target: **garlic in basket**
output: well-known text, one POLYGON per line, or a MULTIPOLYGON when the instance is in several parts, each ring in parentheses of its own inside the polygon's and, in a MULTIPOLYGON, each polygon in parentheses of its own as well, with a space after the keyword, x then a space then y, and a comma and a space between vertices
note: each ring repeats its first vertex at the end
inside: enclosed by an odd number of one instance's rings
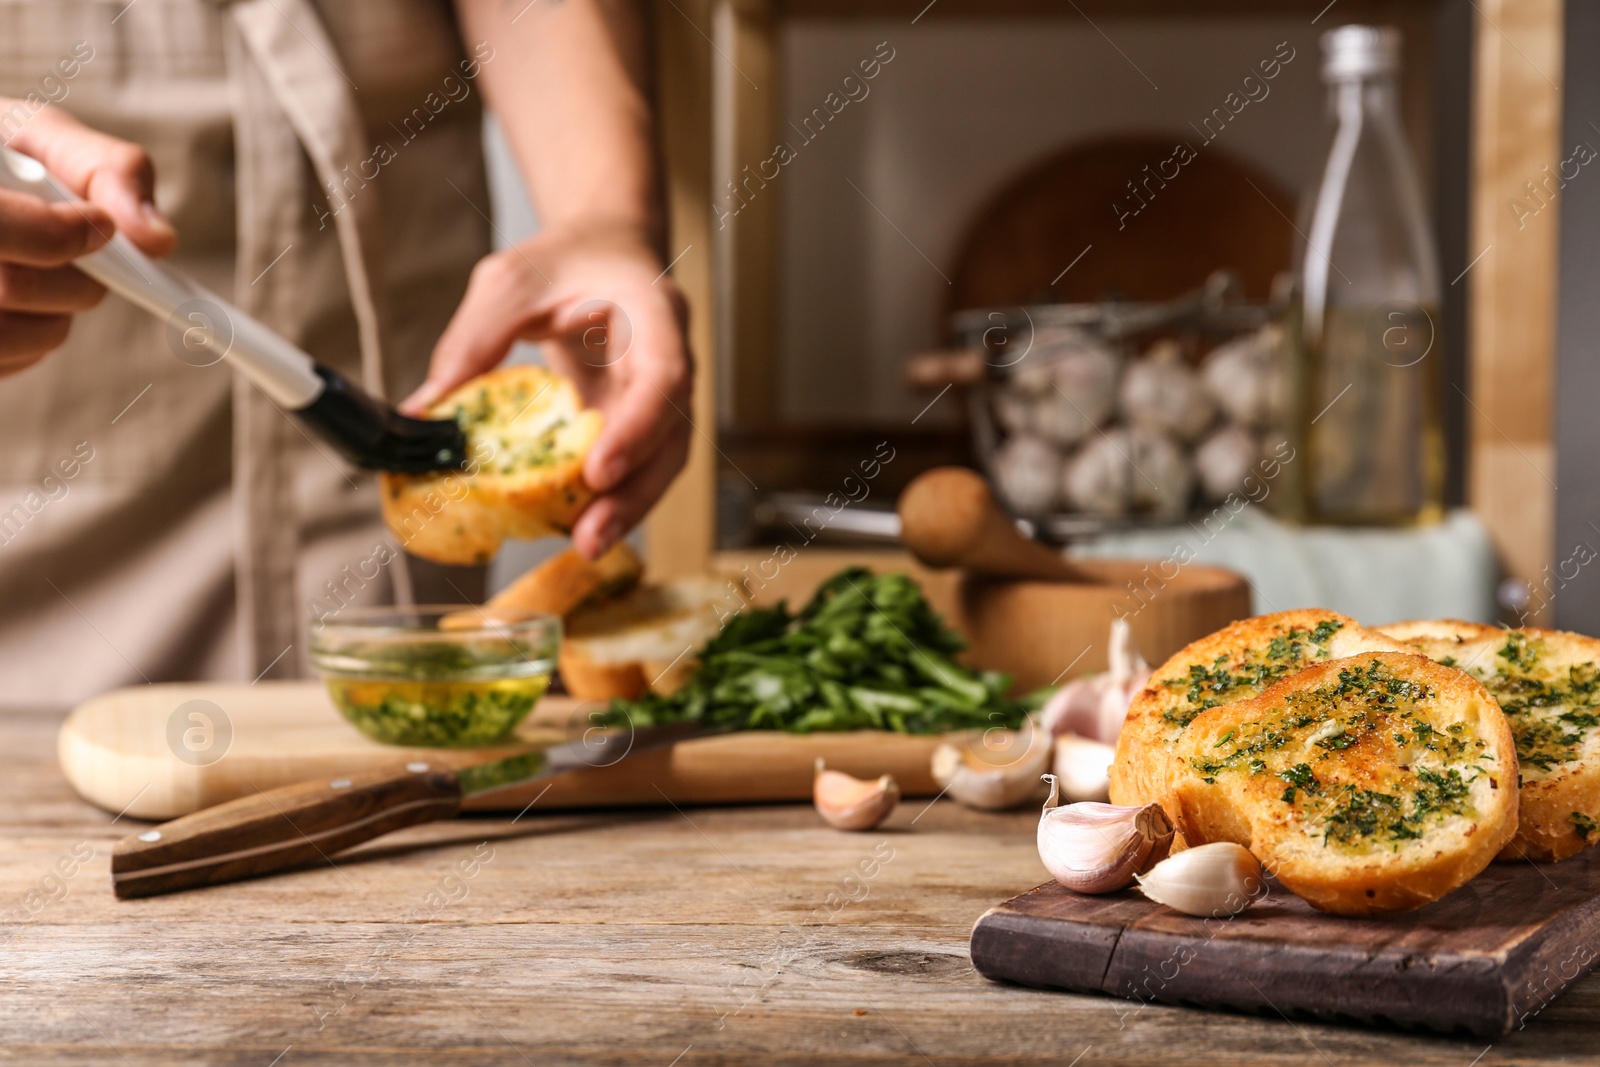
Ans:
POLYGON ((1262 865, 1246 848, 1232 842, 1213 842, 1184 850, 1162 861, 1138 878, 1140 891, 1150 899, 1187 914, 1202 917, 1225 917, 1237 914, 1265 892, 1265 879, 1262 865))
POLYGON ((1039 437, 1027 434, 1015 434, 995 455, 994 472, 1001 494, 1014 511, 1027 515, 1043 514, 1055 507, 1059 500, 1062 460, 1056 449, 1039 437))
POLYGON ((1229 419, 1260 429, 1278 424, 1283 417, 1286 388, 1282 329, 1275 324, 1270 324, 1257 331, 1229 341, 1215 348, 1201 365, 1201 377, 1229 419))
POLYGON ((1216 415, 1216 404, 1197 374, 1187 363, 1177 342, 1168 338, 1153 345, 1144 358, 1133 362, 1125 373, 1120 391, 1120 400, 1124 414, 1134 427, 1170 434, 1184 441, 1194 441, 1209 427, 1216 415))
POLYGON ((1072 351, 1057 359, 1052 366, 1051 389, 1044 394, 1034 414, 1033 424, 1036 431, 1057 445, 1073 446, 1109 419, 1114 410, 1119 359, 1105 347, 1093 346, 1072 351))
POLYGON ((1116 427, 1094 437, 1074 454, 1062 477, 1062 489, 1069 504, 1079 510, 1110 518, 1137 512, 1157 518, 1179 518, 1187 508, 1193 484, 1193 468, 1184 451, 1165 433, 1149 427, 1116 427))
POLYGON ((1130 886, 1138 874, 1159 863, 1168 853, 1174 838, 1174 828, 1158 804, 1125 807, 1093 802, 1059 805, 1058 781, 1054 775, 1044 775, 1052 790, 1043 809, 1037 831, 1037 847, 1044 866, 1061 885, 1079 892, 1091 894, 1109 893, 1130 886))

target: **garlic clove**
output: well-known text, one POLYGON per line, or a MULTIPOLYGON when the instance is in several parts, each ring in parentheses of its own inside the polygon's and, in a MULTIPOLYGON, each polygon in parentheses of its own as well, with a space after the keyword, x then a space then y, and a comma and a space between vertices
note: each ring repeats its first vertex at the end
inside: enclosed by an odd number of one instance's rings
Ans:
POLYGON ((1052 771, 1059 782, 1061 795, 1070 803, 1107 801, 1109 794, 1109 769, 1114 757, 1114 747, 1092 739, 1069 734, 1056 737, 1052 771))
POLYGON ((1101 707, 1107 686, 1104 675, 1088 675, 1073 680, 1062 686, 1051 695, 1039 712, 1039 723, 1043 730, 1057 737, 1069 733, 1098 738, 1101 718, 1101 707))
POLYGON ((1041 774, 1049 768, 1053 752, 1052 738, 1045 730, 1030 726, 1020 731, 991 730, 947 740, 936 749, 931 762, 931 774, 952 798, 965 806, 985 810, 1004 810, 1017 807, 1038 795, 1041 774))
POLYGON ((1143 672, 1130 677, 1125 683, 1109 688, 1102 693, 1097 713, 1095 730, 1091 736, 1105 743, 1114 744, 1119 736, 1132 703, 1144 688, 1151 673, 1147 667, 1143 672))
POLYGON ((1174 837, 1174 828, 1159 805, 1125 806, 1085 802, 1057 806, 1060 782, 1054 775, 1044 775, 1052 790, 1041 815, 1037 833, 1037 845, 1041 860, 1056 882, 1081 893, 1098 894, 1113 892, 1131 885, 1137 875, 1166 857, 1174 837))
POLYGON ((1263 868, 1249 850, 1233 842, 1215 842, 1182 850, 1172 855, 1138 877, 1139 889, 1150 899, 1189 915, 1204 917, 1226 917, 1238 914, 1264 893, 1266 886, 1263 868))
POLYGON ((871 829, 883 821, 894 809, 900 798, 900 789, 892 776, 886 774, 875 780, 859 779, 839 771, 825 769, 823 759, 816 760, 813 787, 814 806, 827 823, 837 829, 855 831, 871 829))

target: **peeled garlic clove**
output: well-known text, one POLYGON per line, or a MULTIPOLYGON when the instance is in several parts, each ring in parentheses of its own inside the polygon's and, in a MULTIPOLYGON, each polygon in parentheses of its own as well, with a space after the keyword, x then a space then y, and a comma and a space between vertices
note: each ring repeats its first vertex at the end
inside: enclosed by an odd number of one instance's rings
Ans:
POLYGON ((993 730, 942 743, 932 756, 931 773, 951 797, 963 805, 983 810, 1004 810, 1021 805, 1038 794, 1040 775, 1049 768, 1054 746, 1050 735, 1038 727, 1020 731, 993 730))
POLYGON ((1087 738, 1068 734, 1056 738, 1053 765, 1054 774, 1059 783, 1062 796, 1069 803, 1106 801, 1109 794, 1109 769, 1114 757, 1113 746, 1087 738))
POLYGON ((1059 783, 1054 775, 1045 775, 1051 786, 1051 794, 1042 813, 1037 832, 1038 853, 1047 870, 1061 885, 1082 893, 1097 894, 1113 892, 1131 885, 1140 872, 1159 862, 1169 853, 1175 830, 1159 805, 1125 807, 1102 803, 1084 802, 1058 806, 1059 783))
POLYGON ((825 769, 823 760, 817 759, 813 787, 814 805, 826 822, 837 829, 855 831, 871 829, 881 823, 896 806, 900 798, 900 790, 893 777, 886 774, 875 780, 863 780, 838 771, 825 769))
POLYGON ((1186 914, 1203 917, 1228 917, 1242 911, 1264 892, 1265 880, 1262 866, 1246 848, 1231 842, 1215 842, 1183 850, 1169 857, 1138 878, 1139 888, 1148 898, 1186 914))

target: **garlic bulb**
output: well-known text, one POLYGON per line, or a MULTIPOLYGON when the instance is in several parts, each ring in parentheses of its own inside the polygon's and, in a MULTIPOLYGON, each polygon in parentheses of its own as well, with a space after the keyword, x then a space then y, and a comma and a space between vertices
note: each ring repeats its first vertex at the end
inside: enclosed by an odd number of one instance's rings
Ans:
POLYGON ((875 780, 862 780, 841 772, 826 769, 821 758, 816 761, 813 788, 814 805, 825 821, 835 828, 854 831, 871 829, 883 821, 894 809, 900 798, 900 790, 893 777, 886 774, 875 780))
POLYGON ((1038 515, 1049 511, 1058 503, 1061 477, 1061 458, 1053 447, 1038 437, 1027 435, 1015 435, 996 454, 993 467, 996 481, 1003 497, 1013 510, 1026 515, 1038 515))
POLYGON ((1068 803, 1103 802, 1109 799, 1109 770, 1116 751, 1111 745, 1069 733, 1056 737, 1052 771, 1060 784, 1061 794, 1068 803))
POLYGON ((1109 349, 1097 346, 1072 351, 1056 359, 1052 365, 1051 389, 1039 400, 1033 418, 1035 431, 1056 444, 1066 446, 1074 445, 1109 419, 1114 411, 1119 360, 1109 349))
POLYGON ((1186 914, 1204 917, 1227 917, 1242 911, 1265 892, 1265 878, 1262 866, 1246 848, 1231 842, 1216 842, 1185 849, 1169 857, 1138 878, 1139 888, 1148 898, 1186 914))
POLYGON ((1009 387, 1022 396, 1030 398, 1040 398, 1051 391, 1052 369, 1048 361, 1030 353, 1030 358, 1024 358, 1012 373, 1007 383, 1009 387))
POLYGON ((1099 803, 1079 803, 1057 806, 1059 791, 1055 775, 1044 775, 1052 788, 1037 829, 1037 845, 1041 860, 1057 882, 1074 891, 1093 894, 1109 893, 1129 886, 1140 872, 1146 870, 1166 857, 1174 837, 1174 828, 1159 805, 1125 807, 1099 803))
POLYGON ((1116 518, 1137 510, 1159 517, 1177 518, 1187 510, 1192 488, 1192 468, 1179 446, 1164 435, 1150 430, 1117 428, 1095 436, 1075 455, 1066 468, 1062 486, 1067 500, 1076 509, 1103 516, 1116 518))
POLYGON ((1206 438, 1194 453, 1195 465, 1203 493, 1208 500, 1219 501, 1242 488, 1247 477, 1254 469, 1261 456, 1260 447, 1253 434, 1240 425, 1231 423, 1225 425, 1206 438))
POLYGON ((1111 624, 1108 649, 1109 671, 1100 674, 1084 676, 1069 682, 1050 697, 1040 712, 1041 727, 1055 736, 1071 733, 1109 744, 1115 742, 1132 701, 1144 687, 1152 671, 1139 653, 1131 648, 1131 629, 1126 619, 1117 618, 1111 624))
POLYGON ((1258 429, 1282 422, 1285 404, 1285 382, 1282 329, 1275 324, 1270 324, 1253 333, 1237 338, 1217 347, 1202 364, 1201 375, 1207 388, 1230 419, 1258 429))
POLYGON ((1154 345, 1144 358, 1134 362, 1125 373, 1120 393, 1122 409, 1130 425, 1158 433, 1169 433, 1183 441, 1191 441, 1199 437, 1214 420, 1217 406, 1197 374, 1186 363, 1176 342, 1166 339, 1154 345))
POLYGON ((992 407, 997 424, 1008 434, 1022 434, 1031 432, 1034 428, 1034 416, 1035 400, 1018 390, 1007 385, 997 390, 992 397, 992 407))
POLYGON ((1004 810, 1018 806, 1038 794, 1041 774, 1049 768, 1053 753, 1053 739, 1046 732, 1030 726, 1021 731, 992 730, 966 735, 943 743, 936 749, 931 762, 931 774, 952 798, 965 806, 985 810, 1004 810))

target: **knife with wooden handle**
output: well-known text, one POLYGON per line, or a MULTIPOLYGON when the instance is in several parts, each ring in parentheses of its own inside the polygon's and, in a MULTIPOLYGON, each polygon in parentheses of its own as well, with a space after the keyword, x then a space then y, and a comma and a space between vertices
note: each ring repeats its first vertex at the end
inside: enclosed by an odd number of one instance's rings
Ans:
POLYGON ((598 765, 609 766, 630 755, 716 732, 691 721, 643 728, 628 734, 610 734, 455 770, 417 760, 397 768, 294 784, 243 797, 181 817, 118 841, 111 854, 113 893, 123 899, 151 896, 327 863, 341 851, 407 826, 454 818, 464 798, 598 765), (602 750, 612 743, 624 748, 621 756, 602 750))

